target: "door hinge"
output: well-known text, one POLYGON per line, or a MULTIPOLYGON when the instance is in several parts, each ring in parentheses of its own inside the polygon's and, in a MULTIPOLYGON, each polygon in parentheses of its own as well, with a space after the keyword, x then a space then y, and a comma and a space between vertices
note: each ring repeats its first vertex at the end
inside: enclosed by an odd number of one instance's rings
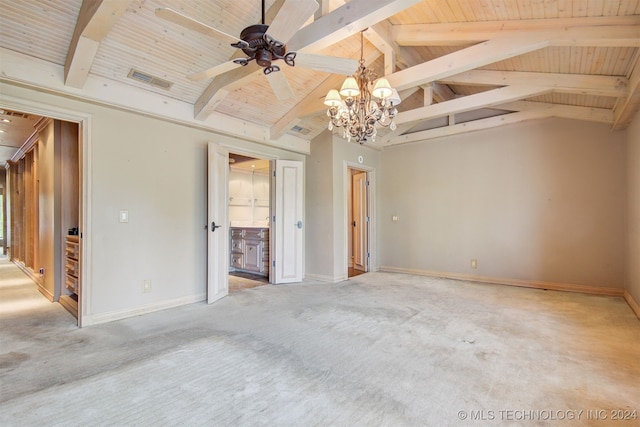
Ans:
POLYGON ((272 218, 272 221, 275 222, 276 221, 276 217, 275 214, 272 218))
POLYGON ((276 177, 276 172, 274 169, 273 173, 273 177, 276 177))
POLYGON ((367 215, 365 218, 365 222, 367 222, 367 224, 370 220, 370 219, 367 215))
POLYGON ((276 263, 274 259, 272 262, 272 267, 275 267, 276 263))
POLYGON ((370 185, 370 181, 368 180, 366 180, 366 186, 369 186, 370 185))

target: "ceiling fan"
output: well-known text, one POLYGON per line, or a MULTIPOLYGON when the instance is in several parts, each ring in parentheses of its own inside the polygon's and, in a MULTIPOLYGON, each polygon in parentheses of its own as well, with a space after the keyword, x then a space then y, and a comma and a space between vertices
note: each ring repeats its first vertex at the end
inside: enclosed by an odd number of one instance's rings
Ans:
POLYGON ((155 13, 159 17, 189 29, 230 43, 231 46, 242 50, 247 57, 241 57, 222 63, 203 71, 187 76, 191 80, 197 81, 213 77, 238 67, 245 66, 254 61, 263 68, 263 72, 277 97, 282 100, 292 96, 293 92, 286 78, 275 61, 282 60, 288 67, 300 66, 317 70, 340 74, 350 75, 357 69, 358 63, 355 59, 312 54, 301 52, 287 51, 286 44, 315 11, 319 6, 315 0, 286 0, 269 26, 265 24, 265 1, 262 0, 262 23, 248 26, 241 32, 240 37, 235 37, 169 8, 158 8, 155 13))

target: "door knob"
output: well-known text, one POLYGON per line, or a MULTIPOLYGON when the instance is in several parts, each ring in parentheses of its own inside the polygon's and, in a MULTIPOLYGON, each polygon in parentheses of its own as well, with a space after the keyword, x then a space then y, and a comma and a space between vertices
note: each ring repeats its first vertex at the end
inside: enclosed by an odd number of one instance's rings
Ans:
POLYGON ((215 232, 216 227, 217 228, 218 228, 222 227, 220 225, 216 225, 214 220, 213 222, 212 220, 211 227, 211 232, 215 232))
POLYGON ((298 229, 302 229, 302 221, 299 220, 296 224, 295 224, 298 229))

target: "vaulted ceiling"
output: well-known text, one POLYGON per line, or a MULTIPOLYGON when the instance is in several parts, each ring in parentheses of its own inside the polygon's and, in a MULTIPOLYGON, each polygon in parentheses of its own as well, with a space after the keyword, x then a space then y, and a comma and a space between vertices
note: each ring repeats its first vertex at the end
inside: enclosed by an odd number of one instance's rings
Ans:
MULTIPOLYGON (((360 58, 360 31, 364 31, 364 56, 367 66, 386 76, 402 97, 395 131, 381 130, 377 140, 366 143, 380 148, 552 116, 605 123, 615 130, 626 128, 640 106, 640 0, 318 0, 318 10, 287 43, 288 50, 356 59, 360 58)), ((308 151, 308 141, 326 129, 328 121, 323 99, 329 89, 338 88, 346 76, 299 67, 280 66, 294 93, 289 99, 279 100, 258 66, 251 64, 197 82, 186 77, 230 60, 238 50, 218 39, 159 17, 155 11, 166 6, 235 37, 243 28, 261 21, 261 2, 254 0, 0 0, 0 80, 35 86, 48 91, 104 103, 298 151, 308 151), (132 79, 132 70, 157 79, 150 82, 132 79)), ((284 5, 297 0, 266 0, 266 23, 270 23, 284 5)))

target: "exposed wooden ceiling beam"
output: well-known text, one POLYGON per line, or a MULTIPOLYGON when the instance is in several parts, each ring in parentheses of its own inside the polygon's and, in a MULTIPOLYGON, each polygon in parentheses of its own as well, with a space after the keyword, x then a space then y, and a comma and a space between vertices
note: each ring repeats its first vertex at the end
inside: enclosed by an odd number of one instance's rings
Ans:
POLYGON ((571 119, 591 121, 609 124, 613 124, 613 113, 611 109, 575 106, 531 101, 516 101, 495 106, 495 108, 512 111, 543 111, 555 117, 567 118, 571 119))
POLYGON ((393 61, 393 66, 398 65, 403 69, 425 62, 423 56, 415 49, 399 46, 393 39, 391 33, 392 24, 388 20, 384 20, 370 27, 363 32, 368 41, 378 48, 382 52, 385 54, 385 75, 388 75, 396 71, 395 68, 390 71, 392 65, 388 63, 393 61), (389 49, 394 55, 389 55, 389 49))
POLYGON ((388 42, 387 34, 380 31, 375 31, 372 26, 363 32, 365 38, 377 48, 384 56, 384 75, 389 75, 396 71, 397 53, 392 44, 388 42))
POLYGON ((640 35, 640 15, 631 16, 579 18, 545 19, 527 20, 426 24, 395 25, 392 30, 393 38, 401 46, 455 45, 464 45, 500 37, 520 36, 527 33, 537 38, 542 33, 555 45, 574 46, 638 46, 640 35))
POLYGON ((384 146, 387 147, 409 143, 424 141, 436 138, 455 135, 468 132, 482 130, 521 122, 534 119, 549 117, 551 115, 543 110, 537 110, 533 111, 525 111, 512 113, 478 120, 416 132, 399 136, 394 139, 384 146))
POLYGON ((85 83, 101 41, 105 38, 113 26, 130 4, 132 0, 84 0, 81 7, 65 62, 64 71, 64 77, 65 85, 76 88, 82 88, 85 83))
MULTIPOLYGON (((448 86, 435 83, 431 83, 428 85, 423 87, 423 91, 428 91, 424 88, 427 87, 432 97, 423 96, 423 106, 431 105, 433 100, 437 102, 443 102, 454 99, 456 95, 448 86)), ((395 130, 390 130, 377 139, 379 144, 383 145, 391 141, 398 136, 403 134, 413 128, 417 124, 412 122, 398 125, 395 130)), ((419 108, 417 106, 411 109, 419 108)))
POLYGON ((625 129, 631 122, 636 114, 640 109, 640 51, 638 51, 629 76, 629 95, 619 99, 614 108, 613 113, 614 117, 613 130, 618 130, 625 129))
POLYGON ((328 13, 329 13, 330 9, 330 0, 315 0, 318 2, 319 6, 315 13, 314 14, 314 20, 317 20, 328 13))
POLYGON ((351 0, 346 4, 336 9, 314 22, 300 29, 287 44, 288 50, 299 51, 318 51, 329 47, 369 27, 418 3, 423 0, 351 0))
POLYGON ((432 99, 439 103, 454 99, 456 96, 454 92, 452 91, 450 87, 445 84, 434 82, 430 84, 432 95, 432 99))
POLYGON ((425 140, 479 130, 516 123, 527 120, 549 117, 558 117, 581 120, 594 121, 611 124, 613 120, 613 113, 609 109, 572 106, 529 101, 515 101, 495 106, 494 108, 515 111, 519 113, 507 114, 458 124, 431 129, 394 137, 386 141, 385 146, 390 146, 425 140))
POLYGON ((476 94, 458 98, 441 103, 431 105, 399 113, 395 120, 398 125, 405 124, 415 123, 419 121, 433 119, 480 108, 489 107, 508 102, 542 94, 551 90, 543 87, 524 85, 517 85, 515 86, 508 86, 476 94))
POLYGON ((466 72, 442 78, 439 82, 448 84, 463 85, 481 85, 498 86, 528 84, 553 88, 556 92, 590 95, 601 96, 622 97, 628 95, 628 81, 627 77, 617 76, 587 75, 577 74, 544 73, 509 71, 477 70, 471 70, 466 72))
POLYGON ((246 66, 230 71, 226 72, 215 77, 198 99, 194 105, 194 117, 198 120, 204 120, 214 112, 218 104, 223 101, 229 92, 224 89, 226 86, 248 77, 255 72, 262 68, 253 62, 246 66))
POLYGON ((466 71, 485 65, 533 51, 548 46, 548 40, 542 37, 538 38, 529 38, 512 37, 508 38, 498 38, 484 42, 478 44, 397 72, 386 77, 393 88, 401 90, 414 86, 418 86, 466 71))
MULTIPOLYGON (((317 51, 330 46, 344 39, 417 3, 422 0, 351 0, 351 1, 299 30, 287 44, 288 51, 317 51)), ((220 101, 217 92, 224 87, 238 79, 247 76, 256 70, 251 70, 246 66, 228 72, 216 77, 199 98, 194 107, 194 116, 200 120, 205 119, 215 108, 215 104, 220 101)))

